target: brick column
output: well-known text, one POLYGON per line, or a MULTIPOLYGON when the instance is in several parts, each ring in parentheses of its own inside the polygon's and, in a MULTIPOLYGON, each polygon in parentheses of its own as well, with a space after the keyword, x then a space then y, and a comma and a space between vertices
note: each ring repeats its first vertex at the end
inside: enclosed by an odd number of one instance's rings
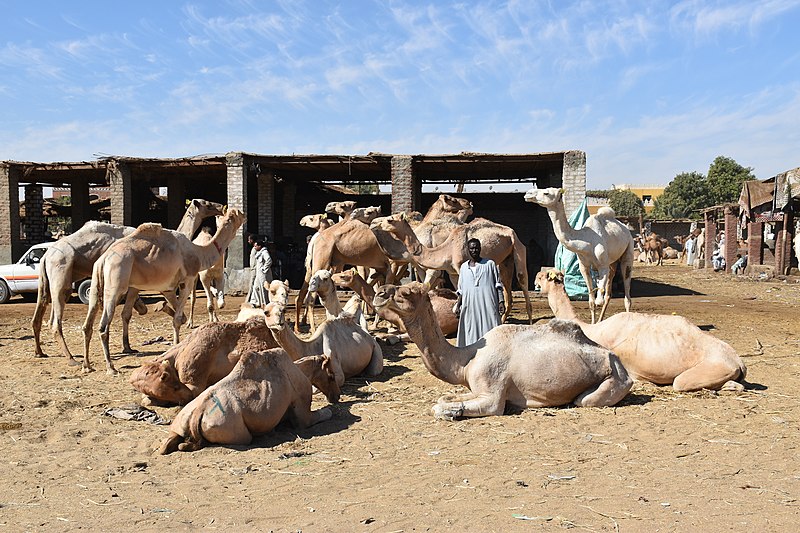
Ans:
MULTIPOLYGON (((247 172, 242 153, 230 153, 226 156, 227 164, 227 196, 229 209, 236 208, 247 214, 247 172)), ((245 222, 229 245, 226 265, 227 269, 243 269, 250 257, 244 258, 245 243, 244 234, 249 223, 245 222)))
POLYGON ((257 202, 258 218, 257 225, 259 234, 275 239, 274 230, 275 190, 275 181, 273 172, 266 172, 257 177, 257 202))
POLYGON ((565 152, 562 174, 562 185, 565 190, 563 198, 564 202, 565 212, 568 217, 576 210, 584 199, 586 194, 586 156, 585 152, 576 150, 565 152))
POLYGON ((784 215, 784 220, 777 223, 775 246, 775 270, 776 274, 783 275, 787 275, 791 264, 791 235, 788 230, 786 213, 784 215))
POLYGON ((118 162, 114 160, 109 160, 107 170, 107 181, 109 182, 111 191, 111 223, 128 226, 132 225, 133 200, 133 192, 130 169, 126 164, 118 162))
POLYGON ((759 265, 763 264, 763 223, 759 222, 752 222, 748 224, 748 265, 759 265))
MULTIPOLYGON (((296 200, 297 186, 294 181, 284 180, 283 186, 282 211, 282 224, 284 236, 291 236, 293 240, 296 240, 297 233, 300 228, 299 223, 299 219, 296 214, 296 200)), ((278 235, 272 235, 273 239, 277 239, 278 235)))
POLYGON ((403 155, 394 155, 391 160, 392 202, 391 209, 393 214, 402 211, 419 209, 421 205, 421 181, 414 175, 413 160, 411 156, 403 155))
POLYGON ((726 264, 725 272, 730 273, 732 266, 736 260, 736 255, 738 251, 737 228, 738 214, 737 209, 730 207, 724 207, 724 225, 725 245, 724 256, 726 264))
POLYGON ((30 245, 45 241, 46 222, 43 214, 43 189, 41 185, 35 184, 25 186, 25 230, 26 242, 30 245))
POLYGON ((90 218, 89 184, 87 178, 75 178, 71 180, 70 189, 71 216, 70 227, 70 232, 74 232, 81 228, 90 218))
POLYGON ((19 194, 19 181, 22 171, 17 165, 0 164, 0 260, 2 264, 12 263, 22 252, 22 246, 20 237, 19 194))
POLYGON ((167 198, 167 228, 174 229, 178 227, 186 211, 186 202, 185 181, 177 176, 169 176, 167 184, 168 189, 167 198))
POLYGON ((712 257, 714 249, 716 243, 715 239, 717 231, 717 227, 714 211, 705 212, 705 230, 704 261, 701 265, 701 268, 713 268, 712 257))

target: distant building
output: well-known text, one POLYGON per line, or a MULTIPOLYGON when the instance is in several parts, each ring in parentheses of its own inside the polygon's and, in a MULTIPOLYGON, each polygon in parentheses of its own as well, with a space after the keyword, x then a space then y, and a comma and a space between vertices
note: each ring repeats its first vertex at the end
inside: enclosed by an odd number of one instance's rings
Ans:
MULTIPOLYGON (((621 184, 612 186, 611 190, 628 190, 632 192, 642 200, 645 210, 645 214, 649 214, 654 209, 654 201, 663 193, 666 186, 660 185, 635 185, 621 184)), ((601 207, 610 205, 608 199, 589 196, 587 196, 587 205, 590 214, 595 214, 601 207)))

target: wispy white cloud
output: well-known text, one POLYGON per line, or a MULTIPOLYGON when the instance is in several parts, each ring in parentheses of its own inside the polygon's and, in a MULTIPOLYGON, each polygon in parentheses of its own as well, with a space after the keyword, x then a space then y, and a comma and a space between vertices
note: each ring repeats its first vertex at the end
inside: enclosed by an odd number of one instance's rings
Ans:
POLYGON ((751 32, 756 32, 761 26, 782 14, 800 6, 800 0, 770 0, 755 2, 748 0, 742 0, 735 2, 707 2, 699 0, 684 0, 673 6, 670 11, 671 24, 678 28, 691 31, 699 39, 714 37, 725 31, 746 29, 751 32))

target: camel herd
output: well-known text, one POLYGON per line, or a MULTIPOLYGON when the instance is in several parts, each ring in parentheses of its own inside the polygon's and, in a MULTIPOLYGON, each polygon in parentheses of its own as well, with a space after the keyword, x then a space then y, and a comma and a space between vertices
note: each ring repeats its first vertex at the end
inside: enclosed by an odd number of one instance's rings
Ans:
POLYGON ((337 222, 322 214, 303 217, 301 225, 317 230, 309 242, 305 279, 294 301, 295 323, 288 322, 289 283, 276 280, 268 285, 269 303, 257 309, 244 303, 235 322, 220 321, 216 315, 224 290, 218 275, 224 251, 246 219, 240 211, 201 200, 191 202, 178 232, 154 224, 144 224, 135 229, 91 223, 51 248, 43 258, 38 301, 32 322, 36 355, 43 356, 39 336, 46 305, 52 300, 51 328, 65 355, 75 364, 61 332, 61 317, 69 285, 91 273, 90 303, 85 323, 83 371, 90 371, 89 350, 96 313, 103 308, 99 329, 108 374, 117 374, 109 354, 109 328, 117 303, 123 300, 123 350, 130 351, 127 326, 141 290, 162 292, 172 319, 174 345, 162 355, 138 367, 129 378, 146 402, 182 406, 159 453, 196 450, 207 444, 247 444, 285 419, 300 428, 331 418, 330 408, 311 411, 312 392, 321 391, 331 403, 337 401, 346 379, 355 375, 376 376, 384 370, 383 350, 375 332, 381 319, 389 323, 389 329, 417 345, 427 371, 445 382, 466 387, 469 393, 441 397, 431 410, 437 419, 501 415, 508 407, 523 408, 565 405, 610 407, 626 397, 636 379, 673 387, 680 391, 707 389, 742 390, 747 368, 729 345, 702 331, 682 317, 631 313, 630 287, 635 239, 608 207, 589 218, 582 229, 572 228, 567 222, 561 189, 533 189, 524 198, 547 209, 558 240, 577 256, 590 293, 591 323, 579 321, 563 288, 563 274, 553 270, 537 273, 536 286, 547 298, 555 319, 533 326, 525 248, 513 229, 482 218, 467 221, 474 207, 466 200, 442 194, 425 215, 404 212, 382 217, 377 207, 358 208, 353 202, 333 202, 325 210, 338 216, 337 222), (473 237, 482 241, 484 255, 498 263, 510 310, 512 280, 521 286, 529 324, 500 324, 471 346, 456 347, 446 338, 457 330, 458 319, 453 310, 456 293, 436 285, 444 272, 455 285, 460 265, 468 258, 466 242, 473 237), (209 321, 180 340, 185 305, 199 277, 207 292, 209 321), (610 285, 616 271, 623 273, 625 311, 604 319, 611 295, 610 285), (217 230, 190 240, 206 216, 217 216, 217 230), (310 309, 318 297, 326 310, 326 320, 317 326, 310 309), (354 292, 343 307, 336 287, 354 292), (299 334, 305 322, 311 322, 309 335, 299 334), (420 280, 398 284, 410 274, 420 280))

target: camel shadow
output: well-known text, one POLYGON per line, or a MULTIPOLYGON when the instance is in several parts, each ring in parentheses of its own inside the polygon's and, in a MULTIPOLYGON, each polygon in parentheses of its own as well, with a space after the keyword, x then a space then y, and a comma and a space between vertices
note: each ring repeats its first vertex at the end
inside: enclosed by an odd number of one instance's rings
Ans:
MULTIPOLYGON (((648 278, 636 278, 631 280, 631 294, 635 297, 683 296, 692 295, 704 295, 704 294, 687 288, 678 286, 661 283, 648 278)), ((621 297, 624 295, 621 290, 617 291, 616 289, 612 291, 614 297, 621 297)))

